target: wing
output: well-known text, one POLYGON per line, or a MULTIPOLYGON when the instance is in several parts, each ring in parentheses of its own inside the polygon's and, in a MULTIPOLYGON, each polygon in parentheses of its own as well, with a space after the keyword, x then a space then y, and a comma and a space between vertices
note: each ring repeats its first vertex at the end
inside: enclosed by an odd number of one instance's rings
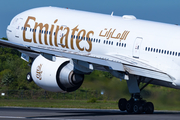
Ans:
POLYGON ((30 52, 39 53, 39 52, 31 50, 30 47, 25 46, 21 44, 16 43, 4 40, 0 40, 0 46, 8 47, 19 50, 30 52))
POLYGON ((43 53, 52 55, 57 56, 63 57, 70 58, 74 60, 77 60, 86 62, 91 63, 95 66, 96 66, 96 69, 101 70, 106 70, 107 67, 109 70, 118 71, 122 71, 137 75, 161 80, 172 83, 172 82, 174 79, 173 77, 165 72, 154 67, 148 63, 145 62, 138 59, 132 58, 125 56, 117 54, 110 54, 102 55, 87 53, 74 52, 61 49, 46 48, 42 47, 44 48, 29 46, 24 46, 24 45, 11 42, 10 41, 0 40, 0 45, 3 46, 12 48, 25 52, 36 53, 38 54, 43 53))

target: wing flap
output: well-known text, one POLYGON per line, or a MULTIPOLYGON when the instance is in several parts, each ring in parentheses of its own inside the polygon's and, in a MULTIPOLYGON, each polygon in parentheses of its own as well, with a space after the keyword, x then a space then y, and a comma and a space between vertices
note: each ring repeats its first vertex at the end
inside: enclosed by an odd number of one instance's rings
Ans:
POLYGON ((133 74, 147 77, 156 79, 163 80, 167 82, 171 82, 172 83, 175 79, 175 78, 166 72, 159 69, 153 66, 148 63, 147 63, 144 61, 137 59, 124 56, 115 54, 112 54, 107 56, 112 56, 110 57, 115 58, 117 59, 123 64, 124 68, 124 70, 130 72, 128 73, 133 74))

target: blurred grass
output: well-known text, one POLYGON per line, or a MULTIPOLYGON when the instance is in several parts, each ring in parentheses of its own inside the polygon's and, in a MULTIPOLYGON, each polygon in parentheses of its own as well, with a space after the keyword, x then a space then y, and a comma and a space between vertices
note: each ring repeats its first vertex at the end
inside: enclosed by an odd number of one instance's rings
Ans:
MULTIPOLYGON (((0 104, 1 108, 2 106, 6 107, 10 106, 17 107, 35 107, 52 108, 79 108, 96 109, 118 109, 118 102, 114 100, 97 100, 97 101, 92 103, 87 101, 88 100, 0 100, 0 104)), ((165 110, 180 111, 180 107, 176 105, 176 103, 169 104, 165 104, 161 102, 154 100, 156 101, 151 101, 154 103, 155 109, 156 110, 165 110)))
MULTIPOLYGON (((85 80, 82 86, 77 91, 70 93, 63 94, 61 93, 55 93, 48 92, 46 93, 46 97, 44 97, 44 91, 40 90, 35 90, 31 92, 25 91, 23 92, 24 96, 22 98, 21 93, 22 92, 19 93, 15 91, 9 92, 9 94, 8 98, 2 97, 0 97, 0 106, 7 106, 28 107, 39 107, 60 108, 81 108, 102 109, 118 109, 118 100, 121 98, 125 98, 129 100, 131 96, 129 93, 127 85, 125 80, 121 81, 117 78, 110 76, 112 75, 105 74, 100 71, 96 71, 89 75, 85 76, 85 80), (100 95, 100 91, 103 91, 104 95, 100 95), (16 97, 18 99, 13 99, 16 97), (10 93, 12 93, 11 97, 10 93)), ((180 111, 180 90, 176 89, 168 88, 160 86, 152 85, 148 85, 142 92, 141 94, 143 98, 149 102, 153 102, 156 110, 176 110, 180 111)))
POLYGON ((0 106, 7 106, 24 107, 35 107, 52 108, 81 108, 98 109, 118 109, 117 106, 117 102, 115 101, 98 101, 94 103, 88 103, 87 100, 0 100, 0 106))

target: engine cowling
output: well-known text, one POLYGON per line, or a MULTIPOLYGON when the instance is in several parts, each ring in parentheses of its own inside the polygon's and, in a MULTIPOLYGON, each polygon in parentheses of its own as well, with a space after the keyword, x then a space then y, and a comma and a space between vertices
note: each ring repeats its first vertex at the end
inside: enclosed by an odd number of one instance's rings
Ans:
POLYGON ((82 85, 84 78, 84 74, 77 73, 74 69, 74 65, 71 63, 70 64, 70 60, 66 58, 56 57, 56 59, 55 61, 51 61, 45 58, 41 55, 39 55, 34 61, 31 68, 31 74, 34 81, 38 86, 48 91, 57 92, 71 92, 76 90, 82 85))

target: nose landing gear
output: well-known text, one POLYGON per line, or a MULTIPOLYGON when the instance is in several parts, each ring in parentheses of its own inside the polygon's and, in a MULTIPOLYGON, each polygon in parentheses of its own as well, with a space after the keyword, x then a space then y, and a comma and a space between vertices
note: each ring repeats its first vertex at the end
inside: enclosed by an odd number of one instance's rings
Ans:
POLYGON ((28 82, 32 82, 33 80, 31 74, 31 72, 29 72, 28 74, 27 72, 26 79, 28 82))

